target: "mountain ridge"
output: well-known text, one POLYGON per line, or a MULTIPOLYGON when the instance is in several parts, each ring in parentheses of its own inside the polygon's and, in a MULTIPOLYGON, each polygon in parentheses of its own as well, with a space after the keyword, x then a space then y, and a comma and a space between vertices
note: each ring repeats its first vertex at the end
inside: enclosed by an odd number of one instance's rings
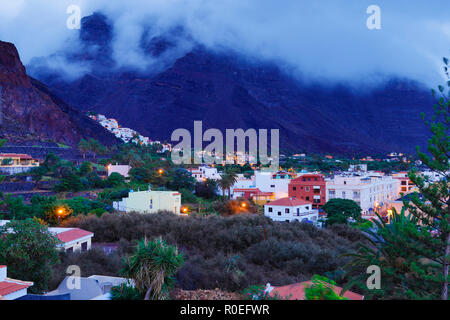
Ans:
MULTIPOLYGON (((356 93, 346 86, 337 84, 327 87, 315 84, 307 84, 293 78, 274 64, 257 61, 250 63, 235 53, 213 51, 197 44, 184 55, 175 58, 173 63, 159 73, 111 68, 106 72, 103 63, 113 61, 111 50, 113 27, 104 15, 96 14, 83 19, 80 40, 83 46, 80 52, 67 52, 67 56, 80 58, 83 51, 89 52, 80 60, 92 62, 92 71, 74 81, 67 81, 50 70, 35 68, 37 76, 57 95, 77 108, 106 114, 117 119, 124 125, 159 140, 169 140, 172 132, 179 127, 193 131, 193 120, 202 120, 204 128, 233 129, 280 129, 280 145, 285 150, 341 154, 402 152, 413 153, 416 145, 424 145, 428 133, 420 118, 420 113, 429 111, 433 103, 431 94, 417 83, 403 79, 391 79, 363 93, 356 93), (95 43, 95 50, 88 50, 95 43)), ((148 55, 159 56, 172 49, 172 34, 142 40, 142 50, 148 55)))
POLYGON ((42 83, 28 76, 16 48, 12 43, 0 41, 0 80, 3 122, 0 126, 0 135, 12 141, 17 140, 28 140, 32 139, 43 140, 50 140, 75 146, 81 138, 95 138, 107 145, 115 144, 115 137, 86 116, 68 105, 58 98, 42 83))

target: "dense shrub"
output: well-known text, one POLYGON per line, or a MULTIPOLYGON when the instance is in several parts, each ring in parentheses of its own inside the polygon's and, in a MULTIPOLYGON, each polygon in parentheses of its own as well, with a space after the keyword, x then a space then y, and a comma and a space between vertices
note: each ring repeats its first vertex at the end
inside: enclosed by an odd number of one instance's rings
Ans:
POLYGON ((185 257, 185 262, 177 274, 178 286, 188 290, 220 288, 224 290, 239 291, 251 285, 260 285, 269 282, 273 285, 283 285, 311 279, 314 274, 333 273, 346 263, 346 259, 339 256, 344 253, 355 252, 359 231, 346 226, 335 226, 327 230, 321 230, 309 224, 299 223, 274 222, 261 215, 240 215, 229 217, 210 216, 206 217, 182 217, 171 214, 163 213, 144 215, 135 213, 125 214, 105 214, 99 218, 93 215, 76 217, 67 221, 64 225, 83 228, 95 233, 94 241, 121 243, 121 254, 130 254, 137 240, 146 237, 150 239, 160 236, 170 244, 176 245, 185 257), (267 240, 264 242, 264 227, 266 231, 267 240))

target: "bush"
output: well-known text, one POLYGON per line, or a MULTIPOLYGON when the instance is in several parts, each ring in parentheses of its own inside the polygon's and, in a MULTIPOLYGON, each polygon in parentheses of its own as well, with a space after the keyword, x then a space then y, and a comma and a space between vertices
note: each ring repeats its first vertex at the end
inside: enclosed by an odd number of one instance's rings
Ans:
POLYGON ((308 280, 316 273, 323 274, 336 271, 347 262, 348 258, 339 257, 342 253, 355 252, 359 231, 348 226, 334 226, 327 230, 318 229, 312 225, 298 222, 292 223, 276 222, 259 215, 241 215, 229 217, 210 216, 206 217, 182 217, 172 214, 161 213, 144 215, 135 213, 124 214, 106 213, 99 218, 93 215, 78 217, 65 222, 67 226, 77 227, 94 232, 97 242, 121 242, 127 244, 122 254, 132 253, 132 243, 144 237, 150 239, 160 236, 169 244, 176 245, 185 257, 185 262, 178 272, 176 277, 178 286, 186 290, 203 289, 214 289, 218 287, 223 290, 240 291, 252 284, 264 284, 268 282, 278 286, 308 280), (268 239, 264 242, 264 228, 268 239))

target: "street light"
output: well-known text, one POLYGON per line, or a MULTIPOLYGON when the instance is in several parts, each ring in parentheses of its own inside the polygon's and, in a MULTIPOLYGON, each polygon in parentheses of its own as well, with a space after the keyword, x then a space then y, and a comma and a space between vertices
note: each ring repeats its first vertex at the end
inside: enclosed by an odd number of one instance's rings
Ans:
POLYGON ((58 224, 59 226, 60 224, 60 217, 63 216, 64 212, 65 212, 64 208, 60 208, 57 210, 58 224))
POLYGON ((159 169, 158 172, 161 176, 164 172, 164 170, 163 169, 159 169))

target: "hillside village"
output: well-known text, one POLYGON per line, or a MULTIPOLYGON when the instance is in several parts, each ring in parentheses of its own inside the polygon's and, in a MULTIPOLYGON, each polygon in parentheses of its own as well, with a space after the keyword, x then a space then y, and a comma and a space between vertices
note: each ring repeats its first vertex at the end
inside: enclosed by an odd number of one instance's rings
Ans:
MULTIPOLYGON (((353 241, 362 230, 375 228, 377 220, 389 224, 402 209, 409 196, 419 190, 407 174, 413 167, 430 185, 440 181, 446 177, 427 169, 420 160, 402 154, 392 153, 380 159, 367 156, 360 159, 348 159, 326 155, 291 154, 281 156, 280 168, 275 172, 252 163, 176 166, 170 160, 171 145, 153 141, 128 128, 123 128, 114 120, 98 115, 91 117, 124 141, 119 147, 108 148, 91 139, 80 143, 77 157, 66 158, 47 152, 44 157, 34 158, 30 154, 0 153, 2 203, 0 209, 0 229, 13 239, 21 228, 41 229, 48 233, 62 265, 77 264, 82 271, 89 264, 88 271, 83 271, 80 281, 87 284, 80 289, 68 286, 67 270, 53 267, 50 278, 38 284, 14 266, 1 266, 0 295, 2 299, 75 300, 103 300, 116 299, 127 290, 138 290, 134 280, 119 272, 117 259, 132 252, 138 234, 151 236, 150 230, 142 227, 153 221, 153 225, 166 224, 161 234, 181 231, 176 225, 194 228, 206 218, 230 219, 230 232, 247 224, 256 224, 263 231, 254 244, 269 241, 285 228, 309 233, 313 244, 315 237, 334 231, 337 224, 344 224, 348 231, 337 233, 332 237, 344 237, 336 245, 346 247, 331 249, 328 261, 304 271, 299 276, 282 266, 273 267, 275 257, 267 257, 264 267, 250 258, 253 253, 242 254, 250 265, 242 270, 236 258, 228 257, 228 262, 215 261, 210 268, 225 268, 228 279, 220 286, 212 284, 213 279, 194 282, 192 271, 183 271, 191 275, 186 278, 177 278, 174 294, 166 293, 165 298, 177 299, 183 297, 192 299, 201 292, 210 298, 224 297, 245 298, 244 292, 251 292, 252 296, 277 297, 281 294, 305 300, 305 292, 295 289, 314 282, 320 269, 330 272, 341 272, 331 260, 340 265, 345 261, 337 255, 343 250, 353 252, 357 243, 353 241), (251 265, 264 269, 268 276, 256 279, 245 279, 251 265), (102 257, 111 265, 97 265, 92 257, 102 257), (122 225, 123 230, 108 225, 116 221, 122 225), (130 219, 138 224, 129 225, 122 219, 130 219), (127 234, 136 228, 133 237, 127 234), (7 276, 10 271, 14 279, 7 276), (284 275, 275 275, 275 271, 284 275)), ((185 236, 181 233, 170 237, 167 244, 162 238, 159 246, 184 245, 180 241, 185 236)), ((190 269, 196 265, 193 245, 183 250, 190 269)), ((327 280, 334 284, 335 292, 339 297, 343 279, 338 276, 327 280)), ((359 300, 364 298, 364 291, 346 293, 346 298, 359 300)), ((236 253, 250 244, 235 247, 236 253)), ((313 263, 316 252, 308 259, 313 263)), ((210 277, 205 269, 204 280, 210 277)), ((213 224, 221 222, 207 219, 213 224)), ((294 252, 293 261, 299 258, 294 252)))

